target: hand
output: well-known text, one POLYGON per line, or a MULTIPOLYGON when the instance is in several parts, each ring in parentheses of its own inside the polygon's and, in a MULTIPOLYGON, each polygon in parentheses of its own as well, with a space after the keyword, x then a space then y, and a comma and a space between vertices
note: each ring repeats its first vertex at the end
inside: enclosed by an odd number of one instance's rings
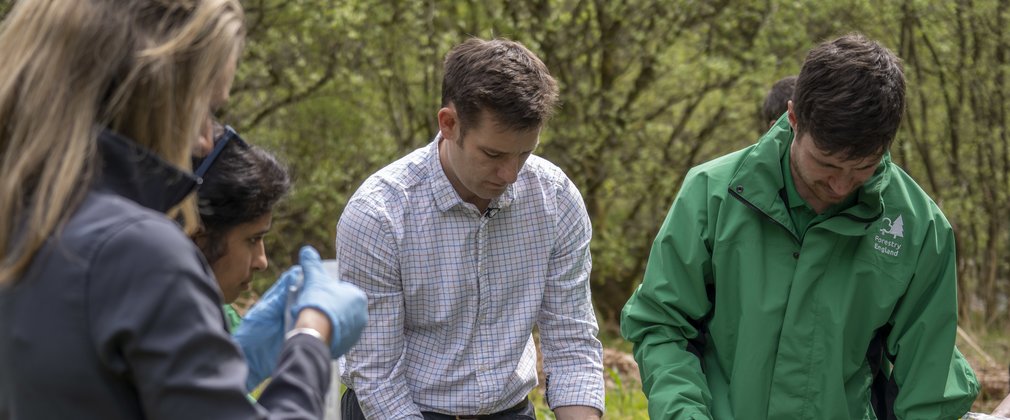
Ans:
POLYGON ((324 270, 318 252, 309 245, 300 250, 300 262, 304 275, 304 283, 293 310, 296 315, 305 308, 314 308, 326 314, 332 324, 331 357, 336 358, 342 355, 357 342, 367 321, 367 296, 355 286, 332 277, 324 270))
POLYGON ((233 337, 238 343, 246 359, 249 371, 246 383, 246 389, 251 391, 261 382, 272 374, 283 345, 284 337, 284 315, 286 299, 289 287, 301 274, 301 268, 296 266, 285 272, 251 309, 243 319, 238 329, 233 333, 233 337))

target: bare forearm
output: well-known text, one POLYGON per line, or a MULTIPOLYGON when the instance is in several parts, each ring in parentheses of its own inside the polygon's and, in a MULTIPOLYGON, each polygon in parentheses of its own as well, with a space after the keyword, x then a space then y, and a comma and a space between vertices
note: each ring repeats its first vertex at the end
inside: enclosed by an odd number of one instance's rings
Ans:
POLYGON ((563 406, 555 409, 554 412, 557 420, 597 420, 601 418, 602 414, 600 411, 595 408, 587 406, 563 406))

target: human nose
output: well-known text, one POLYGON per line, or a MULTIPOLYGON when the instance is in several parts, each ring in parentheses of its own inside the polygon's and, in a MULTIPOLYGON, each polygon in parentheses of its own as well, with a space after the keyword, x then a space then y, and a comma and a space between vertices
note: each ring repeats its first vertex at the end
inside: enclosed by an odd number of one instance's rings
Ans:
POLYGON ((833 193, 837 196, 843 196, 848 195, 851 190, 854 183, 854 179, 850 176, 846 176, 842 175, 844 176, 840 176, 829 178, 828 184, 833 193))
POLYGON ((524 161, 521 159, 508 159, 498 170, 498 176, 504 181, 509 184, 514 183, 518 177, 518 173, 522 168, 524 161))
POLYGON ((265 252, 265 248, 264 243, 260 241, 254 252, 252 263, 252 269, 255 271, 261 271, 265 270, 268 266, 268 261, 265 252))

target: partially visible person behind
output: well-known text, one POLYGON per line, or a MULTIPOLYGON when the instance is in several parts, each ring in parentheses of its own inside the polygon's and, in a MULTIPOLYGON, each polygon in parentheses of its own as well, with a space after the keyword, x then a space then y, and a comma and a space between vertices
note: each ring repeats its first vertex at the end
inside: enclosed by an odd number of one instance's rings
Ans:
POLYGON ((199 180, 188 168, 209 114, 226 103, 244 37, 244 15, 238 0, 25 0, 15 2, 0 27, 0 220, 0 419, 221 419, 320 418, 329 381, 330 359, 339 356, 357 337, 366 320, 366 298, 359 289, 327 276, 314 249, 302 249, 300 266, 288 271, 250 312, 232 339, 224 324, 220 291, 198 249, 176 222, 177 213, 188 228, 196 224, 196 205, 189 199, 199 180), (256 405, 246 400, 247 382, 269 375, 273 378, 256 405), (288 312, 288 285, 300 275, 305 283, 288 312), (285 335, 284 314, 293 313, 297 327, 285 335))
POLYGON ((274 205, 290 190, 290 180, 287 170, 274 156, 257 146, 248 144, 231 128, 214 122, 213 129, 214 147, 207 156, 193 158, 193 168, 207 167, 196 195, 201 224, 193 238, 211 267, 222 293, 225 313, 232 331, 238 327, 241 318, 231 305, 243 291, 248 290, 254 272, 265 270, 269 266, 263 238, 271 230, 274 205))
POLYGON ((888 151, 901 123, 905 101, 905 82, 901 62, 890 50, 857 33, 822 43, 808 53, 786 113, 756 144, 690 169, 653 244, 643 281, 622 311, 621 334, 633 344, 652 418, 673 419, 956 419, 968 411, 980 389, 973 371, 955 346, 957 322, 956 250, 952 228, 937 205, 891 158, 888 151))
POLYGON ((341 264, 341 277, 361 287, 368 294, 370 321, 359 344, 347 354, 343 379, 348 388, 341 401, 344 419, 429 419, 468 418, 523 419, 536 418, 527 396, 537 384, 537 354, 531 332, 539 327, 546 386, 546 400, 559 419, 592 419, 601 416, 604 405, 602 351, 589 288, 591 224, 579 191, 560 168, 533 154, 558 98, 557 84, 541 60, 519 43, 502 39, 470 39, 456 46, 446 55, 441 107, 435 115, 440 130, 431 142, 370 176, 349 201, 337 225, 337 254, 341 264))
POLYGON ((761 110, 761 120, 767 123, 767 128, 773 127, 778 119, 784 115, 787 111, 787 104, 792 98, 794 92, 797 76, 791 75, 783 78, 775 82, 765 97, 761 110))

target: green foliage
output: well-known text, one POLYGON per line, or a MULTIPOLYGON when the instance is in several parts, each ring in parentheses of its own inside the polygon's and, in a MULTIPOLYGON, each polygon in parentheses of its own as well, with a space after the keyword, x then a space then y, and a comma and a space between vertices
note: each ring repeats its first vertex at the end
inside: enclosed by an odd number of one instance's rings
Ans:
POLYGON ((648 412, 648 402, 644 394, 640 390, 638 384, 631 383, 625 384, 618 372, 612 369, 608 369, 606 373, 616 385, 607 394, 607 417, 621 419, 649 419, 648 412))
MULTIPOLYGON (((754 142, 766 127, 757 116, 764 95, 775 80, 798 71, 807 50, 820 41, 852 31, 862 32, 894 50, 905 62, 908 101, 905 121, 891 154, 941 206, 957 233, 962 324, 973 324, 976 331, 1005 331, 1010 285, 1010 136, 1008 132, 1010 51, 1010 0, 939 1, 803 0, 630 0, 618 2, 571 0, 491 0, 483 2, 426 1, 242 0, 247 12, 248 40, 228 107, 219 117, 236 127, 246 139, 274 151, 291 166, 296 188, 275 211, 273 233, 267 238, 272 267, 258 276, 255 289, 262 291, 296 258, 299 246, 314 244, 325 258, 334 256, 334 228, 346 201, 369 174, 433 138, 440 99, 441 62, 447 50, 468 37, 506 37, 520 41, 539 54, 560 82, 563 105, 543 133, 539 154, 560 165, 579 186, 593 221, 593 292, 605 344, 629 351, 615 327, 621 307, 641 279, 653 238, 689 167, 754 142)), ((608 390, 608 418, 647 419, 647 404, 638 387, 609 372, 616 389, 608 390)), ((1005 332, 984 341, 1002 344, 986 350, 1007 360, 1005 332)), ((531 395, 541 418, 554 418, 536 390, 531 395)), ((15 2, 0 0, 0 18, 15 2)))
POLYGON ((958 232, 962 308, 983 314, 978 320, 988 326, 1005 318, 1010 264, 1006 258, 1010 241, 1010 142, 1007 138, 1007 0, 959 2, 839 0, 832 2, 760 0, 586 2, 574 0, 529 0, 473 2, 425 1, 246 0, 250 34, 230 107, 222 116, 254 142, 267 146, 289 162, 296 175, 296 190, 278 210, 270 246, 274 267, 260 279, 259 290, 293 260, 301 243, 315 244, 325 256, 333 256, 334 227, 347 199, 369 174, 435 136, 435 114, 440 103, 441 60, 451 46, 471 36, 513 38, 540 54, 560 82, 563 105, 544 132, 538 153, 561 166, 579 186, 593 221, 594 302, 605 324, 616 322, 621 306, 640 280, 654 236, 689 167, 754 142, 765 127, 756 115, 766 90, 780 77, 797 73, 807 50, 825 38, 860 30, 891 48, 905 60, 908 90, 906 121, 892 150, 893 156, 941 206, 958 232))

